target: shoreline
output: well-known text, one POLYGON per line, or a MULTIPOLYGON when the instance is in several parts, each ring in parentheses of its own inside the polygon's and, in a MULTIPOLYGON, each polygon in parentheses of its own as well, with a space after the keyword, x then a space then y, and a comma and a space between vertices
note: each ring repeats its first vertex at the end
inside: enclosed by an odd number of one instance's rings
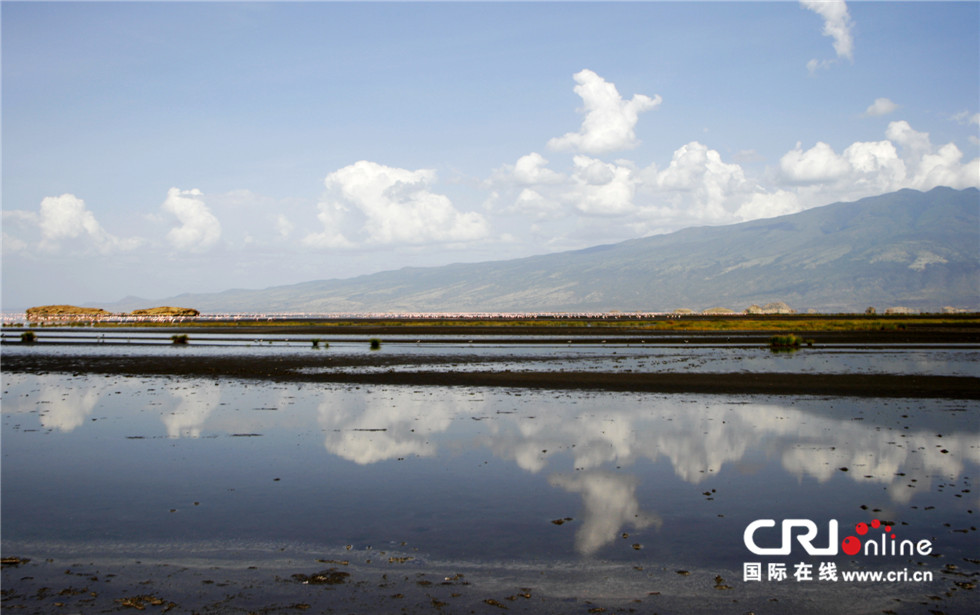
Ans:
POLYGON ((389 551, 368 548, 336 555, 332 553, 280 553, 272 559, 185 557, 104 557, 55 555, 44 559, 18 558, 19 563, 3 566, 4 608, 23 613, 47 614, 55 609, 69 613, 117 612, 130 609, 161 613, 244 613, 335 612, 352 613, 519 613, 556 615, 569 613, 640 612, 754 613, 773 615, 789 612, 807 614, 852 612, 855 601, 862 604, 861 612, 916 611, 927 597, 946 594, 934 604, 946 613, 970 613, 973 605, 972 591, 956 591, 964 573, 941 567, 934 580, 896 598, 892 587, 841 582, 832 588, 817 585, 802 593, 796 584, 771 583, 760 589, 741 582, 740 570, 725 565, 697 568, 666 560, 653 567, 589 558, 554 564, 537 560, 515 568, 512 562, 447 561, 396 557, 389 551))
POLYGON ((381 334, 444 335, 617 335, 709 335, 799 333, 852 337, 861 336, 895 338, 930 336, 965 338, 980 342, 980 312, 957 313, 877 314, 739 314, 593 313, 468 314, 464 315, 439 314, 421 315, 388 314, 315 316, 291 315, 204 315, 196 317, 177 317, 148 320, 122 320, 56 317, 32 322, 4 322, 4 332, 68 328, 110 331, 150 331, 155 330, 188 332, 210 329, 232 334, 259 334, 286 332, 304 334, 377 335, 381 334))

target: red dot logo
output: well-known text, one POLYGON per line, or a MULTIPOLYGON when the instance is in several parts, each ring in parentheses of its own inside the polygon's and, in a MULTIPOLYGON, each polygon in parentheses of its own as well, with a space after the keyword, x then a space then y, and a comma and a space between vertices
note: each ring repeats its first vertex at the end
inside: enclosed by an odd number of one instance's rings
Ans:
POLYGON ((871 522, 871 527, 876 529, 880 527, 880 521, 876 519, 871 522))
MULTIPOLYGON (((849 536, 842 541, 841 546, 845 554, 855 556, 860 550, 861 546, 861 541, 857 537, 849 536)), ((867 531, 866 527, 864 531, 867 531)))
POLYGON ((856 525, 856 530, 857 534, 864 536, 869 530, 868 525, 862 522, 856 525))

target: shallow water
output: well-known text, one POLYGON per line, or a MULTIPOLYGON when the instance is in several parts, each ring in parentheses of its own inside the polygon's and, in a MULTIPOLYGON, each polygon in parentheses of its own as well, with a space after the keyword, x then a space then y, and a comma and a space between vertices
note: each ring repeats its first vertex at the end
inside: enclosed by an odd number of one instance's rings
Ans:
MULTIPOLYGON (((840 570, 930 570, 934 582, 848 587, 883 604, 949 592, 944 608, 955 613, 961 575, 976 573, 978 495, 973 485, 980 463, 979 403, 971 401, 633 394, 427 387, 313 385, 102 376, 3 374, 2 385, 2 530, 4 555, 105 560, 251 562, 338 560, 419 570, 442 566, 507 572, 518 586, 546 587, 556 598, 603 598, 617 604, 647 597, 652 590, 683 597, 685 583, 709 583, 691 595, 723 596, 706 580, 718 576, 745 602, 794 591, 794 581, 746 582, 743 563, 796 562, 832 560, 840 570), (811 518, 823 533, 830 519, 839 520, 842 538, 858 523, 881 519, 894 524, 899 539, 931 540, 931 555, 814 558, 797 551, 787 557, 753 555, 742 540, 747 524, 761 518, 811 518)), ((652 362, 671 355, 685 365, 735 359, 668 348, 630 360, 652 362)), ((886 353, 910 372, 946 364, 945 354, 886 353)), ((839 602, 843 584, 803 580, 806 590, 839 602)), ((598 348, 595 360, 606 365, 628 350, 598 348)), ((807 355, 773 356, 760 352, 755 359, 770 365, 807 355)), ((775 532, 758 540, 771 545, 775 532)))
POLYGON ((31 352, 120 356, 175 356, 179 353, 206 356, 231 355, 259 360, 282 355, 318 356, 325 365, 307 371, 401 371, 418 369, 418 362, 426 361, 425 370, 440 371, 508 370, 513 371, 589 371, 655 373, 782 373, 821 374, 896 374, 977 377, 980 363, 980 349, 973 344, 933 346, 818 345, 791 352, 774 352, 761 344, 622 343, 612 339, 578 337, 574 343, 562 337, 525 336, 531 343, 501 343, 488 336, 426 338, 422 341, 408 335, 386 337, 379 351, 371 351, 367 338, 324 341, 319 348, 312 348, 312 336, 286 337, 279 335, 244 336, 215 333, 194 333, 188 346, 173 346, 168 335, 157 332, 110 332, 104 335, 85 331, 60 330, 42 331, 36 344, 6 343, 2 349, 5 354, 31 352), (399 362, 382 366, 330 367, 331 358, 374 356, 399 362), (442 364, 430 363, 429 359, 450 360, 442 364))

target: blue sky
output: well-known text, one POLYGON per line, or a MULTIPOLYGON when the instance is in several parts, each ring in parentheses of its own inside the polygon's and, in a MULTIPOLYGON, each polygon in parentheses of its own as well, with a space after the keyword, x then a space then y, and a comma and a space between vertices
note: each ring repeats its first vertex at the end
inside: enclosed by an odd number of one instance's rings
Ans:
POLYGON ((906 188, 980 186, 980 3, 785 2, 467 3, 284 3, 2 2, 3 267, 2 306, 7 310, 49 303, 111 302, 130 294, 155 299, 186 292, 255 288, 400 268, 518 257, 607 243, 699 225, 728 224, 906 188))

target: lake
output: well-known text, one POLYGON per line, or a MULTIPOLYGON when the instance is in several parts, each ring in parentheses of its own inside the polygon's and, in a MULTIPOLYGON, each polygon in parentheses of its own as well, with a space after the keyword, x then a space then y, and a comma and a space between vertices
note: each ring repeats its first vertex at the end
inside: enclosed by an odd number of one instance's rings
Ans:
MULTIPOLYGON (((643 393, 479 387, 375 385, 87 374, 2 373, 2 555, 30 559, 4 565, 4 604, 47 613, 59 602, 71 612, 94 612, 149 595, 148 608, 212 612, 313 608, 349 612, 497 612, 593 612, 635 609, 639 612, 921 612, 928 607, 950 613, 973 610, 980 559, 974 482, 980 465, 980 404, 975 400, 643 393), (833 555, 813 555, 794 539, 789 555, 751 552, 745 528, 760 518, 774 520, 752 536, 758 551, 783 547, 780 525, 785 519, 809 520, 815 529, 810 546, 836 548, 833 555), (848 555, 835 547, 846 536, 886 545, 886 553, 848 555), (891 541, 930 544, 929 552, 887 554, 891 541), (889 575, 882 580, 843 578, 861 572, 889 575)), ((595 343, 507 345, 447 339, 385 344, 381 354, 473 356, 473 363, 443 365, 433 369, 631 370, 639 372, 843 373, 977 376, 976 347, 820 348, 776 355, 763 348, 595 343)), ((119 339, 116 344, 5 345, 3 353, 192 353, 266 360, 279 354, 368 355, 367 344, 349 339, 315 351, 308 340, 256 340, 184 348, 134 344, 119 339)))

